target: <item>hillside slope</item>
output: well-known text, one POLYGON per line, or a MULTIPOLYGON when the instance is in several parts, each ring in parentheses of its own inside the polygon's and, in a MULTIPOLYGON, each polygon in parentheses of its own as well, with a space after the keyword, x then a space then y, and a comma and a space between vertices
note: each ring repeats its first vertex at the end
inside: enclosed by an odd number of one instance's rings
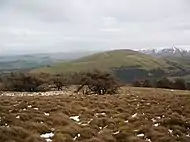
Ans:
POLYGON ((85 57, 71 62, 61 63, 55 64, 49 67, 40 68, 35 70, 32 70, 33 73, 45 72, 46 73, 60 73, 65 72, 80 71, 84 71, 96 69, 107 70, 114 68, 118 68, 122 67, 129 68, 135 68, 148 70, 155 69, 161 69, 166 70, 170 68, 171 66, 166 61, 162 59, 158 59, 148 55, 131 50, 112 50, 114 51, 109 51, 101 53, 94 54, 90 56, 85 57))

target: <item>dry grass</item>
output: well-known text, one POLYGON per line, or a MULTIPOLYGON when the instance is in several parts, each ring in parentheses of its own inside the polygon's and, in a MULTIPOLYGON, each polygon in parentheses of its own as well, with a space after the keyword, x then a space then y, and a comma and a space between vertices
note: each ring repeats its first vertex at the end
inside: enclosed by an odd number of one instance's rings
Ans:
POLYGON ((145 142, 143 141, 152 142, 176 142, 174 141, 186 142, 190 142, 190 92, 186 91, 179 91, 156 89, 128 88, 123 88, 121 94, 117 95, 95 96, 72 95, 38 96, 0 96, 0 142, 43 142, 47 141, 60 142, 71 142, 75 141, 88 142, 145 142), (51 133, 53 134, 50 138, 39 137, 47 133, 51 133))

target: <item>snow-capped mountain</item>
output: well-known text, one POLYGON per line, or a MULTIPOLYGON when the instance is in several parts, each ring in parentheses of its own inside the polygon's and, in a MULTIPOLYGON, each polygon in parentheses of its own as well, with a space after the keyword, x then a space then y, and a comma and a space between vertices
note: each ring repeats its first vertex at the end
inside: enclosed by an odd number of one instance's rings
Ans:
POLYGON ((171 47, 173 48, 168 48, 154 49, 142 50, 138 51, 140 52, 151 55, 159 57, 175 56, 175 57, 190 56, 190 50, 186 50, 181 48, 171 47))

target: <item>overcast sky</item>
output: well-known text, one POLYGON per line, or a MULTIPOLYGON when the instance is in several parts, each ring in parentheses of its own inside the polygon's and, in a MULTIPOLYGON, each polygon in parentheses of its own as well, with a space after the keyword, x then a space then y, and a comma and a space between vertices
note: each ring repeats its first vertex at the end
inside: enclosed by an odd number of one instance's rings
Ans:
POLYGON ((190 0, 0 0, 0 53, 9 53, 18 51, 43 52, 48 52, 53 51, 53 52, 78 50, 93 50, 127 48, 133 49, 162 47, 173 46, 173 45, 181 47, 190 48, 190 0))

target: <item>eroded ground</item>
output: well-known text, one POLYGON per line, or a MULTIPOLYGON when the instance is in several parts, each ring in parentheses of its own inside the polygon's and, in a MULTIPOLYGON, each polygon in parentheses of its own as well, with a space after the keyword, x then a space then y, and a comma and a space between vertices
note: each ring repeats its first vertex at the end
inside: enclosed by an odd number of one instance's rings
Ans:
POLYGON ((143 141, 152 142, 176 142, 174 141, 186 142, 190 142, 190 92, 177 91, 171 90, 128 88, 123 89, 121 94, 117 95, 96 96, 70 95, 65 95, 64 92, 59 95, 46 96, 36 95, 31 95, 27 96, 23 95, 6 95, 0 96, 0 142, 61 142, 70 142, 74 141, 89 142, 145 142, 143 141))

